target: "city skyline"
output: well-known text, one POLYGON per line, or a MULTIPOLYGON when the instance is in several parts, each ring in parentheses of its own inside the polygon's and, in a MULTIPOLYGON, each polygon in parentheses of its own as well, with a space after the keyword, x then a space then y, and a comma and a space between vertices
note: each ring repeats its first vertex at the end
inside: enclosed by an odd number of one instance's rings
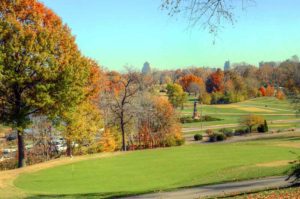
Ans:
POLYGON ((244 62, 257 66, 260 61, 283 61, 300 52, 300 46, 293 45, 299 40, 300 15, 296 9, 300 3, 291 0, 287 2, 266 0, 267 1, 257 1, 256 5, 251 5, 246 10, 236 9, 236 18, 237 22, 233 25, 226 25, 215 39, 208 31, 198 27, 187 29, 187 21, 178 16, 172 18, 159 8, 161 1, 157 0, 153 1, 148 0, 142 1, 134 0, 126 2, 90 0, 88 4, 82 0, 78 0, 76 4, 69 0, 43 0, 46 6, 54 10, 71 29, 76 38, 77 43, 83 54, 96 60, 103 66, 111 70, 122 70, 124 65, 140 68, 145 61, 149 61, 153 67, 160 69, 170 69, 195 66, 223 67, 224 61, 229 60, 233 63, 244 62), (287 33, 289 37, 281 37, 287 33), (272 9, 268 8, 272 2, 272 9))

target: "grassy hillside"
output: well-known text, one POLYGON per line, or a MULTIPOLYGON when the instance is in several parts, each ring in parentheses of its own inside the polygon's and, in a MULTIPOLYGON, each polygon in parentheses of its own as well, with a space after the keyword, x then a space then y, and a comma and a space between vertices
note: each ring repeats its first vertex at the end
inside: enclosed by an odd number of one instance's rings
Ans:
MULTIPOLYGON (((297 158, 290 151, 300 152, 299 146, 300 142, 299 138, 292 136, 288 137, 248 142, 225 144, 214 144, 190 145, 186 146, 162 149, 139 151, 132 152, 119 156, 93 160, 89 160, 44 170, 34 173, 24 173, 14 182, 16 186, 26 191, 37 196, 45 195, 51 196, 90 197, 94 196, 97 198, 133 194, 191 186, 261 177, 284 174, 288 168, 288 161, 297 158)), ((300 135, 295 133, 296 137, 300 135)))
MULTIPOLYGON (((263 97, 261 98, 257 98, 238 103, 221 105, 202 105, 202 110, 203 115, 208 115, 213 117, 222 119, 221 121, 217 121, 207 122, 203 123, 204 126, 210 126, 224 124, 230 124, 239 123, 239 119, 244 115, 251 114, 261 115, 262 116, 269 121, 271 125, 273 120, 289 120, 296 119, 295 111, 290 103, 286 100, 279 100, 275 98, 269 97, 263 97)), ((191 116, 193 112, 193 98, 190 98, 188 102, 185 105, 185 109, 180 111, 182 116, 187 115, 191 116)), ((198 127, 201 125, 198 123, 188 123, 183 125, 183 127, 198 127)), ((201 106, 198 104, 198 113, 200 114, 201 110, 201 106)), ((295 127, 296 123, 290 123, 289 127, 295 127)), ((283 127, 288 125, 284 124, 283 127)), ((277 125, 276 128, 281 126, 277 125)))

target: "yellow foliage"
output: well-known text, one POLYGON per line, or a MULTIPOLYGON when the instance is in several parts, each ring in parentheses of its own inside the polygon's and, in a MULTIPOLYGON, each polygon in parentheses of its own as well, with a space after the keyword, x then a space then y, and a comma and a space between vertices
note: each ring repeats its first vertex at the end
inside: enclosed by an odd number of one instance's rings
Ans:
POLYGON ((99 132, 100 128, 102 128, 102 124, 101 120, 100 111, 96 106, 89 101, 84 101, 76 107, 76 108, 69 112, 65 113, 64 117, 65 116, 67 124, 65 128, 65 136, 68 141, 74 141, 80 144, 84 141, 88 141, 91 142, 94 138, 96 133, 99 132))
POLYGON ((102 135, 100 142, 101 146, 103 152, 111 152, 115 151, 117 147, 117 143, 116 143, 114 135, 112 134, 110 129, 108 128, 106 128, 102 135))

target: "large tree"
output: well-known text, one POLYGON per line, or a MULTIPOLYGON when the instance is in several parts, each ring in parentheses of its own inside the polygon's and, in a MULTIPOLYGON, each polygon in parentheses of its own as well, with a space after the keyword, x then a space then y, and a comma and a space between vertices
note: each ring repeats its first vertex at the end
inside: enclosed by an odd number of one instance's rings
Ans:
POLYGON ((66 110, 74 106, 84 98, 84 87, 87 83, 90 69, 86 66, 78 49, 75 43, 75 39, 71 34, 70 30, 55 13, 36 0, 1 0, 0 3, 0 106, 0 121, 8 124, 12 126, 17 130, 18 136, 18 166, 22 168, 25 164, 25 154, 24 131, 30 123, 30 117, 35 114, 41 114, 53 117, 66 110))

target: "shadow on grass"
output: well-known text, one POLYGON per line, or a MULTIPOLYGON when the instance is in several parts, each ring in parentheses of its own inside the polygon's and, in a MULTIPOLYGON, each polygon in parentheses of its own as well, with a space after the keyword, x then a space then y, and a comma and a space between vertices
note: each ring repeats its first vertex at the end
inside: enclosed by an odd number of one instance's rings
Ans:
MULTIPOLYGON (((52 199, 56 198, 71 199, 97 199, 95 198, 100 199, 100 198, 104 199, 119 198, 128 196, 132 196, 137 195, 137 193, 133 194, 131 194, 127 192, 107 192, 105 193, 94 193, 76 194, 38 194, 26 197, 26 199, 52 199)), ((140 194, 142 194, 141 192, 140 194)))

